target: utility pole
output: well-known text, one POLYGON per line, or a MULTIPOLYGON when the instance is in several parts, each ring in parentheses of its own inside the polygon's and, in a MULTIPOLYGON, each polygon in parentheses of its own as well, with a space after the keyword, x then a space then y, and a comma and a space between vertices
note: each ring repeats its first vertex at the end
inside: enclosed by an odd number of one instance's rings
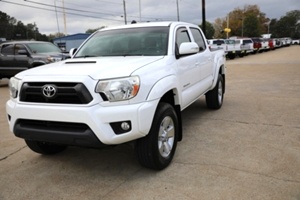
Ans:
POLYGON ((141 0, 139 0, 139 21, 141 24, 141 0))
POLYGON ((64 26, 64 34, 67 35, 67 31, 66 18, 65 8, 64 4, 64 0, 62 0, 63 10, 64 26))
POLYGON ((205 7, 205 0, 202 0, 202 30, 205 36, 206 36, 206 22, 205 7))
POLYGON ((242 18, 242 37, 244 37, 244 15, 242 18))
POLYGON ((179 7, 178 0, 176 0, 177 8, 177 21, 180 21, 179 12, 179 7))
POLYGON ((60 37, 60 34, 59 36, 60 32, 59 23, 58 19, 57 10, 56 4, 56 0, 54 0, 54 3, 56 15, 57 25, 58 33, 57 37, 60 37))
POLYGON ((125 25, 127 24, 127 20, 126 11, 126 7, 125 0, 123 0, 124 13, 124 17, 125 25))
POLYGON ((226 30, 227 40, 229 36, 228 28, 229 30, 229 19, 230 13, 228 13, 227 18, 227 32, 226 30))

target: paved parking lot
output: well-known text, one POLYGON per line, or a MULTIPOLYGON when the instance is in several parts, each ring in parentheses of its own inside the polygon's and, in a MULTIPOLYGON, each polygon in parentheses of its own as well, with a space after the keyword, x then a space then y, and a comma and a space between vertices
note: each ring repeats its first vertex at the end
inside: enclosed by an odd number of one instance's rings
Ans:
POLYGON ((226 93, 222 109, 217 111, 211 111, 206 108, 204 98, 200 99, 183 112, 184 139, 178 145, 176 153, 172 163, 167 169, 157 172, 140 167, 134 156, 133 147, 129 144, 103 149, 85 149, 72 147, 59 155, 51 156, 43 156, 30 151, 21 139, 15 137, 9 132, 5 114, 5 103, 8 99, 7 80, 1 80, 0 86, 0 200, 39 199, 64 199, 68 200, 99 199, 103 200, 118 199, 173 199, 201 199, 206 200, 227 199, 300 200, 300 194, 300 46, 293 46, 227 61, 226 93))

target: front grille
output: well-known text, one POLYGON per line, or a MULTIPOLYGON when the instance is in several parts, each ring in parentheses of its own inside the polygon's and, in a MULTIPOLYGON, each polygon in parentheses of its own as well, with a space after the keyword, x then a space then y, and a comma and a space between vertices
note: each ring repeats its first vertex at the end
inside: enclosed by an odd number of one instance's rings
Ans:
POLYGON ((23 84, 20 93, 20 101, 26 102, 45 103, 69 104, 87 104, 93 100, 93 99, 87 88, 81 83, 71 83, 57 82, 53 83, 43 82, 29 82, 23 84), (50 85, 54 87, 56 91, 54 96, 52 97, 46 97, 43 93, 43 89, 45 85, 50 85))

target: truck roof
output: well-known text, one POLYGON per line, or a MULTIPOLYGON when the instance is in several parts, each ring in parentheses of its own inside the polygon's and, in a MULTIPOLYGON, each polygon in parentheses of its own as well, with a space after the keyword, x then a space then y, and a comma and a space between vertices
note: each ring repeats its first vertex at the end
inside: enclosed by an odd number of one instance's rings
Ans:
POLYGON ((112 30, 117 29, 125 29, 129 28, 146 27, 150 27, 159 26, 163 27, 163 26, 167 27, 173 25, 182 25, 189 24, 190 26, 190 23, 183 22, 171 21, 164 21, 162 22, 153 22, 139 23, 124 25, 112 27, 106 28, 99 30, 100 31, 112 30))

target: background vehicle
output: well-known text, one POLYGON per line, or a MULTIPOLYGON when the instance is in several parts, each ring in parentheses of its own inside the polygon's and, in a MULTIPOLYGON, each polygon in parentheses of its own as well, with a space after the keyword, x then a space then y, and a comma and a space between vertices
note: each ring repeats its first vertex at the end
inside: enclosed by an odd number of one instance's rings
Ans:
POLYGON ((276 43, 275 39, 271 39, 271 37, 268 41, 269 49, 271 50, 275 50, 276 43))
POLYGON ((300 39, 293 39, 292 42, 293 45, 299 45, 300 43, 300 39))
POLYGON ((14 42, 5 42, 0 45, 0 78, 9 78, 22 71, 28 69, 46 64, 51 63, 65 59, 66 55, 62 54, 61 50, 53 44, 49 42, 27 41, 18 41, 14 42))
POLYGON ((269 39, 263 38, 261 38, 261 42, 262 46, 259 52, 268 51, 270 48, 269 43, 269 39))
POLYGON ((237 56, 242 57, 247 54, 246 53, 251 51, 251 49, 250 44, 247 44, 243 42, 243 39, 236 39, 234 36, 233 38, 227 39, 225 41, 226 45, 225 50, 226 54, 229 59, 233 59, 237 56))
POLYGON ((222 106, 225 89, 225 56, 223 50, 210 51, 204 35, 197 25, 179 22, 158 22, 156 23, 135 24, 99 30, 83 44, 77 51, 71 50, 72 59, 24 71, 10 79, 10 99, 6 105, 10 130, 18 137, 24 138, 29 148, 38 153, 45 154, 53 154, 61 152, 69 145, 98 148, 104 145, 114 145, 134 141, 136 155, 142 166, 159 170, 168 166, 173 158, 177 144, 183 137, 181 117, 181 111, 205 94, 207 107, 213 109, 218 109, 222 106))
POLYGON ((221 49, 225 50, 226 49, 226 45, 224 39, 209 39, 208 42, 209 47, 212 49, 221 49))
POLYGON ((259 52, 262 47, 261 39, 259 38, 252 38, 253 44, 253 48, 254 48, 253 52, 254 54, 258 52, 259 52))
POLYGON ((245 49, 245 53, 246 55, 250 53, 253 53, 254 49, 254 44, 251 38, 243 38, 241 39, 243 46, 244 44, 245 49))

